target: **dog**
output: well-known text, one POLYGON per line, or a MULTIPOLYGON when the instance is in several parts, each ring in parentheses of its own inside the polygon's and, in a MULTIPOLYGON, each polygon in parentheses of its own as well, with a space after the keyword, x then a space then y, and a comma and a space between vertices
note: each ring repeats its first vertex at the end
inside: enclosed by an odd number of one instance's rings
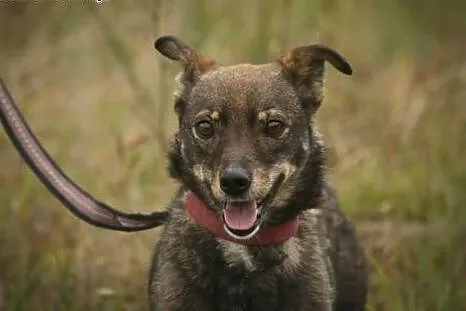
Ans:
POLYGON ((243 64, 222 66, 213 59, 195 50, 175 35, 163 35, 154 42, 155 49, 162 55, 180 64, 182 68, 176 79, 177 84, 174 99, 174 109, 178 118, 178 129, 171 140, 168 156, 170 176, 182 184, 167 210, 150 214, 134 214, 124 213, 97 200, 71 180, 56 164, 34 135, 15 104, 4 83, 0 79, 0 120, 19 153, 45 186, 75 215, 94 226, 121 231, 140 231, 164 225, 151 265, 148 288, 151 311, 166 311, 202 310, 209 311, 305 311, 363 311, 366 305, 368 290, 368 266, 366 256, 353 225, 340 209, 337 196, 325 176, 325 148, 315 125, 315 116, 323 100, 324 67, 327 62, 346 75, 352 75, 352 67, 338 52, 324 45, 315 44, 297 47, 284 56, 265 64, 243 64))

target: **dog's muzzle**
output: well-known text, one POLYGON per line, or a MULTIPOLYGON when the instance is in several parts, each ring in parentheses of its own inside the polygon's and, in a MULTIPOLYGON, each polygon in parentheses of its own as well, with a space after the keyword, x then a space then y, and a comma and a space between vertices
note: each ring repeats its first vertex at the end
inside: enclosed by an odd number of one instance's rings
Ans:
POLYGON ((268 205, 273 199, 274 195, 284 180, 284 175, 280 174, 273 184, 267 195, 264 199, 259 202, 255 200, 227 200, 223 212, 224 230, 232 237, 238 239, 248 239, 252 237, 260 230, 261 224, 261 219, 260 219, 262 207, 268 205))

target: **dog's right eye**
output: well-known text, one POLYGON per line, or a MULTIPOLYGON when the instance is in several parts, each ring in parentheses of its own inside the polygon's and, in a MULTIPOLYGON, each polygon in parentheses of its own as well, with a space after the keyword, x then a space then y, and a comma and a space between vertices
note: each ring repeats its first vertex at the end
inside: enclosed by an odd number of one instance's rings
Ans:
POLYGON ((214 133, 214 131, 212 123, 206 120, 202 120, 204 121, 199 121, 195 126, 195 135, 202 139, 208 139, 212 137, 214 133))

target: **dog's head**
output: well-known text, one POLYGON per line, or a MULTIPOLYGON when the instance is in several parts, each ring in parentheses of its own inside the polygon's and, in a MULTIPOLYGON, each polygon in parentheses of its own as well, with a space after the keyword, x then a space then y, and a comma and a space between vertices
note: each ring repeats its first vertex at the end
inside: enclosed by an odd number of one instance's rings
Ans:
POLYGON ((175 136, 169 156, 172 175, 197 194, 210 208, 222 213, 226 228, 236 237, 250 236, 260 227, 283 221, 319 203, 323 183, 323 148, 313 124, 313 117, 322 101, 322 89, 325 60, 347 75, 353 73, 350 65, 336 51, 321 45, 312 45, 295 48, 285 56, 274 62, 259 65, 243 64, 231 66, 220 66, 212 59, 199 53, 174 36, 163 36, 156 40, 155 47, 161 54, 180 63, 184 70, 176 77, 179 84, 175 96, 175 109, 179 119, 179 129, 175 136))

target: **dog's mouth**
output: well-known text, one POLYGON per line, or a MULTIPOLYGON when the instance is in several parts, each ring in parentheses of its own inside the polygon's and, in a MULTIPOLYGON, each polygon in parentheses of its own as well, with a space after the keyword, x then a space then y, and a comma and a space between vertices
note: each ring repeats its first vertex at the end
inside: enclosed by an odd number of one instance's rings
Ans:
POLYGON ((248 239, 255 235, 260 230, 260 210, 258 204, 254 199, 249 201, 227 201, 223 213, 224 228, 227 233, 234 238, 239 239, 248 239))
POLYGON ((227 201, 223 210, 223 214, 224 230, 232 237, 236 239, 248 239, 253 237, 259 230, 261 226, 261 211, 262 207, 268 205, 273 200, 274 194, 280 186, 284 179, 284 175, 281 173, 275 181, 266 197, 259 201, 254 200, 238 201, 233 201, 229 200, 227 201))

